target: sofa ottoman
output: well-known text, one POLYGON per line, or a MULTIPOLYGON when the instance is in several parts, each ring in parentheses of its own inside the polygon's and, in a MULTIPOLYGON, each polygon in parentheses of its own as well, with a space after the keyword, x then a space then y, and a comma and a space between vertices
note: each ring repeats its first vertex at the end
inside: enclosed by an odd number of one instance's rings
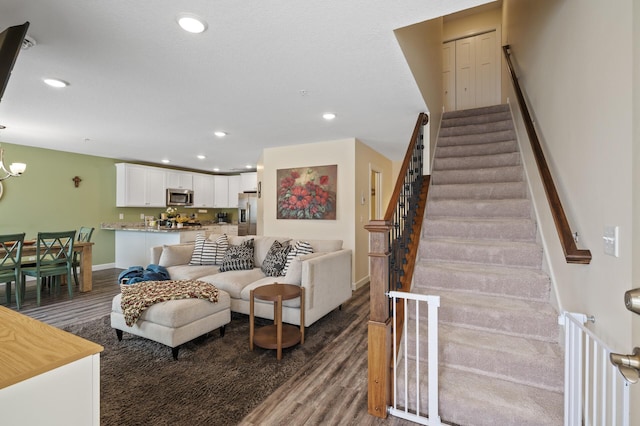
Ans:
POLYGON ((190 299, 170 300, 152 305, 145 310, 133 326, 128 326, 121 305, 122 294, 117 295, 112 299, 111 327, 115 329, 118 340, 122 340, 123 331, 161 343, 172 348, 173 359, 177 360, 180 345, 218 328, 220 329, 220 335, 224 337, 225 327, 231 320, 230 297, 227 292, 218 289, 218 302, 214 303, 201 299, 190 299))

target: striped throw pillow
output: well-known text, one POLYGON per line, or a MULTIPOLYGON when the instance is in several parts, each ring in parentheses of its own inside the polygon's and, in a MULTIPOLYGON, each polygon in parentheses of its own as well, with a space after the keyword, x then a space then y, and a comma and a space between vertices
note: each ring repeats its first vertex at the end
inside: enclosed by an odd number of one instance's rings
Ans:
POLYGON ((214 241, 209 240, 199 233, 196 237, 194 250, 189 265, 220 265, 223 261, 225 252, 228 250, 229 244, 226 234, 221 235, 214 241))
POLYGON ((280 273, 281 276, 285 276, 289 267, 297 255, 302 255, 309 254, 313 253, 313 249, 310 243, 305 241, 296 241, 287 255, 287 259, 285 265, 282 269, 280 273))

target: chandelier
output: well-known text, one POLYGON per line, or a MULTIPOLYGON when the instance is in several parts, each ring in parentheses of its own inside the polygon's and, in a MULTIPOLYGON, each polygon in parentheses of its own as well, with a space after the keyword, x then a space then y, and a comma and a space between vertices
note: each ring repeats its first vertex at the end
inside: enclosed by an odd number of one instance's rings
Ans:
POLYGON ((4 149, 0 147, 0 182, 11 177, 16 177, 21 175, 26 169, 26 163, 13 163, 9 165, 9 170, 5 167, 4 162, 4 149))

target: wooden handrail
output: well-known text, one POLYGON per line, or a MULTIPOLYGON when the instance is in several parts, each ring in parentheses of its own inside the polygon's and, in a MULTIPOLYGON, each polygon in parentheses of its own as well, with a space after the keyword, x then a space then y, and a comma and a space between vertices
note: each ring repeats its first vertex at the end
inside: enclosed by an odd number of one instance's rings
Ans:
POLYGON ((511 54, 509 45, 504 45, 503 50, 514 87, 527 132, 541 177, 561 244, 565 257, 567 263, 585 264, 589 264, 592 258, 590 250, 585 249, 578 249, 575 242, 572 231, 568 222, 548 165, 545 158, 531 115, 525 101, 524 95, 518 81, 510 56, 511 54))
POLYGON ((424 113, 420 113, 417 120, 412 134, 411 141, 407 149, 402 165, 400 169, 400 173, 395 185, 394 190, 386 210, 384 217, 384 221, 391 221, 393 217, 395 207, 398 203, 404 182, 404 180, 400 178, 404 176, 403 172, 408 171, 415 146, 418 141, 418 137, 422 127, 428 123, 428 115, 424 113))
POLYGON ((423 176, 424 147, 423 138, 423 126, 428 122, 428 115, 420 113, 390 200, 383 219, 370 221, 365 227, 369 232, 370 244, 370 317, 368 327, 368 412, 375 416, 385 418, 387 414, 386 409, 391 401, 391 353, 393 346, 391 331, 396 324, 392 324, 391 310, 397 308, 391 306, 387 295, 390 290, 408 291, 411 282, 426 199, 426 187, 429 181, 428 176, 423 176))

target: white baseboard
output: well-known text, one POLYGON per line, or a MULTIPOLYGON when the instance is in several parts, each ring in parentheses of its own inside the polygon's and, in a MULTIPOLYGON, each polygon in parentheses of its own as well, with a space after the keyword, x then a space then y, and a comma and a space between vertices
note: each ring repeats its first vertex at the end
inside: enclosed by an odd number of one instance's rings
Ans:
MULTIPOLYGON (((92 271, 97 271, 102 270, 111 269, 115 268, 115 263, 106 263, 108 264, 93 265, 92 267, 92 271)), ((27 281, 35 281, 35 277, 27 276, 25 277, 27 281)))
POLYGON ((366 285, 370 282, 370 278, 368 275, 366 276, 354 283, 352 283, 352 290, 354 291, 366 285))
POLYGON ((97 271, 101 270, 112 269, 116 267, 115 264, 115 262, 111 263, 97 265, 93 265, 92 267, 92 271, 97 271))

